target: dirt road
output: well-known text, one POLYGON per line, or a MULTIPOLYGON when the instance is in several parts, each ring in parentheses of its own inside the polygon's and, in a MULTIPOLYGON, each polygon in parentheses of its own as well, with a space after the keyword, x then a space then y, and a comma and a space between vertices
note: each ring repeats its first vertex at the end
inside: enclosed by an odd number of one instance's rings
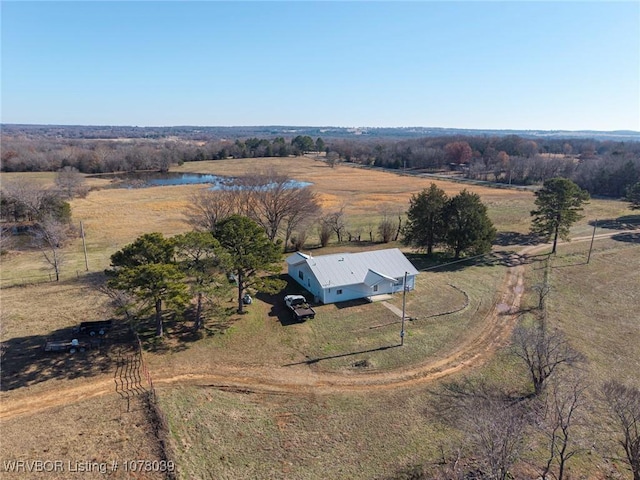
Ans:
MULTIPOLYGON (((177 385, 203 385, 227 389, 237 389, 245 391, 266 391, 293 394, 328 393, 405 388, 434 381, 463 370, 479 366, 487 362, 497 350, 507 344, 514 326, 524 290, 524 273, 527 256, 550 247, 546 244, 526 247, 512 257, 512 266, 507 267, 504 279, 492 308, 483 320, 480 334, 456 346, 455 350, 440 359, 400 370, 354 374, 318 373, 311 370, 305 365, 275 368, 220 366, 215 373, 174 375, 171 371, 153 371, 154 386, 177 385)), ((68 388, 13 398, 11 394, 3 394, 0 403, 0 420, 36 413, 51 408, 115 392, 113 377, 102 377, 68 388)), ((596 240, 607 238, 620 233, 631 234, 640 233, 639 230, 614 231, 594 236, 596 240)), ((573 238, 572 243, 590 241, 591 236, 573 238)))

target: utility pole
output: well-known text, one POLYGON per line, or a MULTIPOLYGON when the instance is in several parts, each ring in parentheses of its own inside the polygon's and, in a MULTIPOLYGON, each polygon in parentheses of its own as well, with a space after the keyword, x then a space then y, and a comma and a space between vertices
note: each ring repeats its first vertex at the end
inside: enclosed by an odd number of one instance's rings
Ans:
POLYGON ((593 230, 592 235, 589 252, 588 253, 587 264, 589 264, 593 246, 594 240, 595 235, 597 226, 597 218, 594 222, 594 226, 593 230))
POLYGON ((401 344, 399 345, 403 346, 404 344, 404 340, 405 332, 404 328, 405 320, 406 302, 407 282, 407 276, 408 272, 405 272, 404 276, 403 287, 403 303, 402 312, 401 329, 400 336, 401 340, 401 344))
POLYGON ((88 265, 87 252, 85 239, 85 235, 82 221, 80 221, 80 228, 84 254, 85 263, 85 267, 86 271, 89 271, 88 265))

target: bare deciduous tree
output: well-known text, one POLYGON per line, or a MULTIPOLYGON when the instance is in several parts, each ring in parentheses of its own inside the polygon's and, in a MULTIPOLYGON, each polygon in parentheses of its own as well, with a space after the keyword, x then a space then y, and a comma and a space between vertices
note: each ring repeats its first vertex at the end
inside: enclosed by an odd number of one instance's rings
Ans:
POLYGON ((309 188, 296 186, 292 178, 274 170, 269 170, 251 175, 242 178, 242 190, 247 192, 249 196, 247 203, 251 207, 247 215, 262 226, 270 240, 275 241, 285 224, 285 246, 291 233, 302 220, 306 217, 315 215, 319 208, 316 196, 309 188))
POLYGON ((338 153, 334 151, 329 151, 326 155, 326 163, 332 168, 336 167, 335 166, 338 162, 340 157, 338 153))
POLYGON ((378 226, 378 233, 382 242, 384 243, 388 243, 392 240, 397 229, 397 223, 388 216, 384 215, 380 222, 378 226))
POLYGON ((72 228, 69 224, 56 219, 50 216, 48 216, 43 219, 34 227, 32 232, 34 241, 37 247, 41 250, 46 261, 53 269, 55 273, 55 279, 59 282, 60 268, 63 262, 62 248, 72 234, 72 228))
POLYGON ((318 234, 321 247, 326 247, 330 240, 333 232, 328 224, 321 219, 318 224, 318 234))
MULTIPOLYGON (((284 218, 285 230, 285 250, 288 242, 294 243, 292 237, 295 231, 297 237, 298 243, 301 241, 300 248, 306 240, 308 228, 316 221, 319 210, 317 203, 306 203, 303 198, 301 205, 301 208, 290 211, 292 212, 284 218)), ((307 194, 304 192, 300 192, 302 195, 307 194)))
POLYGON ((543 390, 547 379, 562 365, 569 365, 583 360, 583 356, 571 347, 565 335, 559 330, 549 330, 543 325, 524 326, 520 325, 515 328, 513 335, 513 353, 523 360, 530 374, 534 389, 534 394, 539 395, 543 390))
POLYGON ((626 385, 614 380, 605 383, 603 387, 603 392, 605 400, 609 408, 610 415, 616 426, 621 437, 618 441, 624 450, 626 459, 633 474, 633 480, 640 480, 640 389, 636 387, 626 385))
POLYGON ((117 314, 124 314, 129 322, 132 322, 135 318, 134 307, 135 309, 135 299, 131 293, 114 288, 107 283, 101 283, 95 287, 97 291, 109 297, 111 303, 117 314))
POLYGON ((86 195, 87 191, 85 184, 85 178, 75 167, 65 166, 56 173, 55 183, 63 197, 71 199, 77 195, 82 196, 86 195))
POLYGON ((578 421, 579 410, 583 405, 584 392, 587 388, 585 382, 582 378, 577 377, 572 379, 553 382, 544 400, 544 415, 541 426, 548 440, 548 456, 547 461, 541 471, 540 477, 544 480, 551 475, 557 480, 563 480, 565 477, 567 462, 582 450, 573 431, 578 421), (553 469, 556 464, 558 469, 553 469))
POLYGON ((236 207, 235 192, 228 190, 202 190, 193 195, 185 213, 190 224, 195 228, 199 230, 214 232, 217 224, 230 216, 236 212, 236 207))
POLYGON ((13 217, 16 222, 25 217, 27 221, 32 221, 38 218, 42 211, 46 198, 50 196, 50 192, 36 183, 22 178, 7 182, 3 186, 3 197, 13 205, 13 217))
POLYGON ((294 251, 301 251, 305 244, 307 239, 307 229, 300 229, 296 233, 291 235, 290 239, 292 247, 294 251))
POLYGON ((488 470, 491 479, 500 480, 506 480, 510 477, 510 470, 519 457, 523 441, 526 423, 526 413, 524 407, 519 404, 510 404, 493 399, 475 403, 465 422, 465 428, 470 435, 471 439, 478 448, 482 461, 488 470))
POLYGON ((343 236, 346 226, 344 215, 344 206, 337 211, 328 214, 321 218, 321 222, 322 226, 327 228, 330 231, 336 234, 338 243, 341 243, 343 239, 343 236))
POLYGON ((482 379, 476 381, 465 378, 461 381, 444 384, 438 396, 440 401, 438 403, 440 413, 457 427, 462 429, 473 450, 475 458, 482 464, 484 476, 478 478, 487 478, 495 480, 505 480, 511 477, 510 470, 518 459, 524 443, 524 436, 529 417, 528 406, 526 402, 511 399, 494 386, 487 383, 482 379))
POLYGON ((284 236, 286 246, 293 231, 306 221, 314 218, 320 208, 315 193, 308 187, 297 186, 291 178, 274 170, 236 177, 220 190, 208 190, 200 192, 193 197, 186 213, 190 223, 197 228, 215 231, 216 224, 233 214, 237 214, 251 218, 263 228, 269 239, 273 241, 279 236, 284 236))

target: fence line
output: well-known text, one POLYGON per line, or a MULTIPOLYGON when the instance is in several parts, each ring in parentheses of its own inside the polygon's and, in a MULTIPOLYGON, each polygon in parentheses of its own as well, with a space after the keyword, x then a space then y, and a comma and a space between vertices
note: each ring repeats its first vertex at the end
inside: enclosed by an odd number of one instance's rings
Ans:
MULTIPOLYGON (((13 277, 0 277, 0 284, 2 288, 15 287, 48 283, 52 283, 56 282, 55 273, 51 273, 47 274, 13 277)), ((59 281, 77 280, 97 272, 75 270, 75 273, 67 273, 59 275, 59 281)))
POLYGON ((156 392, 153 384, 153 380, 150 372, 144 358, 143 351, 142 343, 138 333, 134 331, 136 342, 136 347, 142 373, 147 383, 149 392, 150 399, 154 404, 156 401, 156 392))

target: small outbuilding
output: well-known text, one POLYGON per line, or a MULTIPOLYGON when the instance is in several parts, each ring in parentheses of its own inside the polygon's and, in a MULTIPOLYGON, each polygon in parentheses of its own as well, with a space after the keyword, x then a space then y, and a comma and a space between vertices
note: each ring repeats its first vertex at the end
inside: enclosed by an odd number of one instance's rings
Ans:
POLYGON ((299 252, 291 255, 287 258, 289 276, 311 293, 316 301, 326 304, 364 298, 370 299, 376 296, 395 293, 403 291, 405 272, 407 291, 415 289, 415 277, 419 272, 398 248, 355 253, 344 253, 318 256, 316 257, 299 252))

